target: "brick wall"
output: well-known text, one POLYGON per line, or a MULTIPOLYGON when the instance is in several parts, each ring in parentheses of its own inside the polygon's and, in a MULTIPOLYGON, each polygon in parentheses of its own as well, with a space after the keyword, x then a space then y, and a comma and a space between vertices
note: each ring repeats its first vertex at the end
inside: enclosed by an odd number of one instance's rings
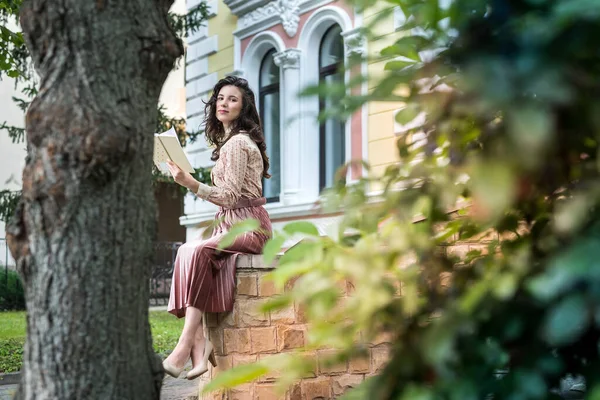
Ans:
MULTIPOLYGON (((238 259, 237 286, 237 294, 234 310, 230 313, 209 314, 207 321, 210 338, 216 348, 216 356, 218 367, 210 370, 200 382, 200 388, 211 378, 221 371, 240 364, 252 362, 271 355, 301 347, 305 344, 307 327, 301 310, 295 307, 267 314, 261 314, 256 311, 257 306, 267 298, 277 293, 272 283, 265 282, 264 277, 271 270, 263 265, 261 256, 243 256, 238 259)), ((346 364, 327 367, 321 364, 320 358, 327 356, 329 350, 320 350, 313 354, 315 365, 313 374, 297 383, 284 395, 277 395, 274 389, 275 376, 267 376, 255 382, 237 387, 232 390, 212 393, 202 399, 242 400, 273 400, 277 399, 298 400, 328 399, 338 397, 346 391, 362 382, 366 377, 376 373, 384 366, 389 354, 389 345, 387 338, 383 337, 371 344, 367 358, 352 360, 346 364)))

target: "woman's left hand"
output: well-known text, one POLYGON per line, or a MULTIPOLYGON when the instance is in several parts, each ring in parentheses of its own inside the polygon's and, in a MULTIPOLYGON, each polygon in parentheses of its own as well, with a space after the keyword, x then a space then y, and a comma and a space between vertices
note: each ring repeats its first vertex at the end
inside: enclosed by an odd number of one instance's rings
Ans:
POLYGON ((193 191, 194 191, 194 187, 197 190, 198 183, 193 177, 190 173, 184 171, 180 168, 176 164, 169 160, 167 162, 167 166, 175 182, 193 191))

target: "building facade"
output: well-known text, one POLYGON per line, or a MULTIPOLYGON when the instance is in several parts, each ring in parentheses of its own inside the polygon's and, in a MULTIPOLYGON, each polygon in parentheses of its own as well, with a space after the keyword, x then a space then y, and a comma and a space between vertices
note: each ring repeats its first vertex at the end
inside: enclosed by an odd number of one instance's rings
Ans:
MULTIPOLYGON (((315 206, 321 190, 331 184, 336 170, 341 165, 352 160, 366 160, 370 162, 373 174, 379 174, 396 159, 394 114, 400 105, 392 103, 371 103, 364 106, 343 123, 332 118, 320 124, 316 118, 319 112, 330 107, 329 101, 318 97, 298 97, 299 90, 324 82, 348 82, 354 75, 367 74, 371 79, 354 93, 365 94, 383 71, 385 62, 374 59, 340 73, 340 69, 353 53, 374 55, 397 39, 398 16, 392 13, 378 21, 375 33, 381 38, 370 44, 360 35, 360 28, 379 16, 385 9, 376 7, 361 14, 342 0, 208 0, 211 16, 205 27, 188 38, 186 61, 186 105, 189 129, 201 129, 205 103, 218 80, 230 74, 246 78, 255 94, 264 129, 271 165, 272 178, 264 182, 264 194, 268 201, 267 208, 276 229, 291 219, 310 219, 325 234, 339 217, 320 214, 315 206)), ((198 224, 213 217, 216 206, 198 199, 191 194, 186 197, 181 224, 187 228, 188 238, 196 236, 198 224)), ((202 139, 187 148, 194 166, 207 167, 213 164, 210 159, 212 149, 202 139)), ((365 172, 354 168, 347 177, 350 183, 365 172)), ((188 10, 197 7, 203 0, 188 0, 188 10)))

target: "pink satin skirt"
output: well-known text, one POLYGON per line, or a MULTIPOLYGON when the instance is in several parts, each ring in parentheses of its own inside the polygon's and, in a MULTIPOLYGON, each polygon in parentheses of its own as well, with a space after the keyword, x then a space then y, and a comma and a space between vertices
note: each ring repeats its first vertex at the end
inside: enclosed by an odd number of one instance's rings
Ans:
POLYGON ((210 238, 193 240, 186 243, 179 248, 175 262, 168 307, 168 311, 180 318, 185 316, 186 308, 192 306, 206 312, 219 312, 232 311, 234 302, 236 281, 236 264, 237 256, 241 254, 260 254, 272 231, 269 215, 263 206, 266 202, 264 198, 256 199, 241 199, 234 208, 229 209, 221 208, 215 216, 216 225, 210 238), (233 244, 224 250, 217 250, 218 243, 234 224, 252 217, 259 221, 262 231, 245 233, 237 238, 233 244))

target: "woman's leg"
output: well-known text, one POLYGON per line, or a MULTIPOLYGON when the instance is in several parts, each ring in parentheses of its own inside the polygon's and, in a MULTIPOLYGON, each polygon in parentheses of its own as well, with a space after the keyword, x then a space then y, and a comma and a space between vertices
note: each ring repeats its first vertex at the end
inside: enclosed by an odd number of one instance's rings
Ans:
POLYGON ((203 327, 205 324, 206 313, 205 312, 202 319, 203 323, 197 328, 195 336, 191 354, 192 362, 192 366, 198 366, 202 362, 204 355, 205 340, 204 331, 203 327))
POLYGON ((190 306, 186 308, 186 313, 184 327, 183 329, 177 345, 171 354, 167 357, 166 361, 177 368, 182 368, 190 357, 193 345, 194 345, 197 333, 198 330, 202 331, 201 322, 203 313, 200 309, 190 306))

